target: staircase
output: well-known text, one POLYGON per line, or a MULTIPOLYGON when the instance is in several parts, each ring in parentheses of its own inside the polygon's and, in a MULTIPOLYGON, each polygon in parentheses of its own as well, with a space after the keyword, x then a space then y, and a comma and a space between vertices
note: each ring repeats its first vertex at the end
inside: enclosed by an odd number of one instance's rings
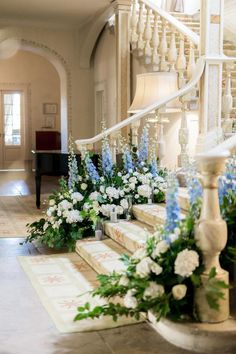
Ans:
MULTIPOLYGON (((130 255, 143 246, 148 236, 155 230, 156 226, 165 222, 166 215, 164 204, 149 204, 145 205, 133 205, 133 214, 136 219, 131 221, 119 220, 117 223, 105 222, 104 233, 104 240, 95 240, 93 238, 77 241, 76 246, 76 253, 98 274, 108 274, 114 271, 121 272, 125 270, 125 265, 120 259, 121 255, 126 254, 130 255)), ((231 318, 224 323, 222 332, 222 324, 217 324, 189 323, 186 325, 178 323, 174 323, 165 319, 157 323, 155 317, 149 312, 148 322, 152 327, 166 339, 173 344, 191 350, 202 352, 207 352, 217 354, 228 353, 234 346, 234 340, 236 333, 235 320, 231 318)), ((185 188, 180 188, 179 195, 179 203, 181 207, 183 217, 189 205, 189 201, 187 192, 185 188)), ((126 320, 125 324, 134 323, 134 319, 126 320)), ((117 324, 120 325, 124 324, 124 321, 117 324)))

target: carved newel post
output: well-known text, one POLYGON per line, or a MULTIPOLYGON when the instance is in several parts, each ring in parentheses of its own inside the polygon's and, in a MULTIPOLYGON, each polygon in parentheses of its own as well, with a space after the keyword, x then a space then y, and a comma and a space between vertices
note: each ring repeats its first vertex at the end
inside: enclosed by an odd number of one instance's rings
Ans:
POLYGON ((228 152, 223 152, 216 155, 199 155, 198 159, 199 165, 199 170, 203 179, 203 202, 201 214, 195 230, 195 235, 197 243, 203 254, 203 259, 205 270, 202 276, 202 280, 203 286, 195 291, 195 303, 201 322, 217 323, 228 319, 229 315, 229 289, 222 290, 224 293, 224 299, 219 300, 220 309, 218 310, 211 309, 208 304, 205 295, 205 290, 204 286, 208 280, 209 274, 212 268, 215 267, 217 273, 216 278, 223 281, 228 285, 228 272, 222 269, 219 262, 219 257, 220 253, 225 247, 227 240, 227 227, 226 222, 221 218, 218 194, 218 177, 224 171, 225 161, 229 154, 228 152))

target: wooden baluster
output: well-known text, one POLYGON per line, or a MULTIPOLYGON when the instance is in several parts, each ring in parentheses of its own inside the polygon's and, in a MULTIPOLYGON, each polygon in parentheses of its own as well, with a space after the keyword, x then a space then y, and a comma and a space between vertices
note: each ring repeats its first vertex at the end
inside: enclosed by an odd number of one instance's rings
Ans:
POLYGON ((224 133, 232 133, 233 125, 233 121, 230 117, 231 112, 233 107, 233 100, 231 86, 231 71, 233 67, 233 63, 228 63, 230 64, 226 64, 226 72, 225 87, 222 99, 222 111, 224 115, 224 118, 222 122, 222 126, 224 133))
POLYGON ((138 130, 140 126, 140 121, 136 121, 138 122, 132 123, 131 127, 132 145, 136 146, 137 148, 138 144, 138 130))
POLYGON ((170 64, 170 71, 175 71, 175 67, 177 59, 177 51, 176 44, 175 29, 173 28, 171 33, 171 37, 169 49, 168 56, 168 61, 170 64))
POLYGON ((184 96, 180 99, 180 100, 182 104, 181 111, 182 109, 181 122, 181 126, 179 130, 179 142, 181 149, 180 155, 178 157, 178 166, 181 167, 186 167, 189 161, 189 157, 187 151, 187 147, 189 140, 189 132, 187 124, 187 119, 186 112, 188 109, 188 95, 184 96))
POLYGON ((147 8, 147 13, 146 24, 144 34, 145 45, 144 52, 144 59, 146 64, 150 64, 151 63, 152 53, 152 49, 150 45, 151 40, 152 36, 151 19, 152 13, 152 9, 148 7, 147 8))
POLYGON ((167 40, 166 32, 167 30, 167 25, 165 20, 163 18, 162 20, 162 33, 160 45, 159 49, 161 57, 160 66, 160 71, 168 71, 168 66, 166 60, 166 55, 168 51, 167 40))
POLYGON ((184 49, 184 37, 181 33, 180 35, 179 53, 177 60, 176 67, 179 73, 179 88, 181 88, 185 83, 184 73, 186 68, 186 59, 184 49))
POLYGON ((137 0, 132 0, 132 7, 131 22, 130 27, 131 25, 131 40, 132 50, 135 50, 137 47, 138 36, 137 31, 138 16, 137 13, 137 0))
POLYGON ((214 323, 223 321, 228 319, 229 315, 229 289, 224 289, 220 290, 224 293, 224 298, 219 300, 219 310, 211 309, 208 304, 204 287, 208 280, 210 271, 214 267, 216 270, 216 280, 223 281, 228 285, 228 272, 222 269, 219 262, 219 257, 220 253, 225 247, 227 239, 227 227, 226 222, 222 219, 220 211, 218 192, 218 177, 224 171, 225 161, 229 154, 228 152, 222 152, 217 154, 201 155, 198 157, 199 167, 199 172, 201 173, 203 182, 203 199, 200 218, 195 227, 195 236, 198 246, 202 252, 203 255, 204 271, 201 276, 203 286, 195 290, 195 302, 199 317, 202 322, 214 323))
POLYGON ((138 27, 138 41, 137 46, 138 52, 138 56, 142 56, 143 54, 144 47, 145 43, 144 42, 143 37, 145 26, 145 18, 144 20, 145 12, 145 5, 141 0, 140 2, 139 13, 138 24, 137 29, 138 27))
POLYGON ((196 67, 195 58, 195 47, 194 45, 190 40, 189 45, 189 59, 187 69, 187 77, 189 81, 192 77, 194 73, 196 67))
POLYGON ((154 22, 152 36, 152 41, 151 41, 153 49, 152 54, 152 59, 153 71, 158 71, 159 69, 160 57, 158 52, 159 42, 158 23, 159 16, 157 12, 155 12, 154 15, 154 22))

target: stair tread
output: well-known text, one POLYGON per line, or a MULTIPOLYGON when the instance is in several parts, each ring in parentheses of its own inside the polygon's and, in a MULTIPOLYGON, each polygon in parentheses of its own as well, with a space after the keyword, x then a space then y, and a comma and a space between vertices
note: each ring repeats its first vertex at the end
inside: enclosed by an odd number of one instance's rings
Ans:
POLYGON ((130 221, 120 221, 117 223, 113 223, 107 222, 105 225, 105 233, 115 241, 124 247, 132 253, 143 246, 149 235, 153 234, 153 229, 152 227, 137 220, 130 221))
POLYGON ((120 256, 125 253, 130 254, 128 251, 111 239, 106 239, 101 241, 97 241, 93 238, 89 239, 77 241, 76 246, 76 252, 98 273, 103 274, 107 274, 116 271, 118 272, 123 271, 127 268, 121 260, 120 261, 120 256))

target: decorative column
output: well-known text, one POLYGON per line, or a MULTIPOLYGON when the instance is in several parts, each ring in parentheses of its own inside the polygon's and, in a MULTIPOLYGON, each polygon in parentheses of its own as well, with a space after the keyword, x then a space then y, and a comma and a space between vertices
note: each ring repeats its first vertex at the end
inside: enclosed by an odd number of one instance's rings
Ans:
POLYGON ((229 283, 228 272, 222 269, 219 262, 219 257, 220 253, 225 247, 227 240, 227 227, 226 222, 221 218, 218 194, 218 177, 224 171, 225 161, 229 154, 230 153, 224 151, 215 155, 203 155, 198 157, 199 165, 199 171, 203 178, 203 201, 201 215, 195 229, 195 236, 197 243, 203 254, 203 260, 205 268, 204 272, 201 276, 203 286, 197 289, 195 295, 195 299, 196 309, 201 321, 212 323, 220 322, 228 319, 229 315, 229 289, 222 289, 225 298, 219 300, 219 310, 210 309, 206 299, 204 286, 208 280, 210 271, 214 267, 216 270, 216 280, 224 281, 227 285, 229 283))
POLYGON ((116 76, 117 84, 117 115, 116 119, 118 123, 120 120, 127 118, 127 111, 130 104, 130 37, 130 20, 131 4, 131 0, 114 0, 114 6, 116 18, 115 35, 116 33, 116 68, 117 72, 116 76))
POLYGON ((182 106, 181 111, 182 109, 181 120, 181 126, 179 132, 179 142, 181 149, 180 155, 178 157, 178 166, 181 167, 186 167, 189 161, 189 157, 187 151, 187 147, 189 140, 189 129, 188 131, 186 112, 188 109, 188 104, 189 98, 187 94, 180 99, 182 106))
POLYGON ((199 136, 197 144, 197 151, 200 152, 206 151, 215 146, 222 139, 221 118, 222 81, 222 64, 216 60, 223 57, 223 28, 224 6, 224 0, 201 0, 201 30, 200 41, 201 45, 200 50, 200 54, 206 56, 206 65, 204 74, 200 81, 200 93, 199 136))

